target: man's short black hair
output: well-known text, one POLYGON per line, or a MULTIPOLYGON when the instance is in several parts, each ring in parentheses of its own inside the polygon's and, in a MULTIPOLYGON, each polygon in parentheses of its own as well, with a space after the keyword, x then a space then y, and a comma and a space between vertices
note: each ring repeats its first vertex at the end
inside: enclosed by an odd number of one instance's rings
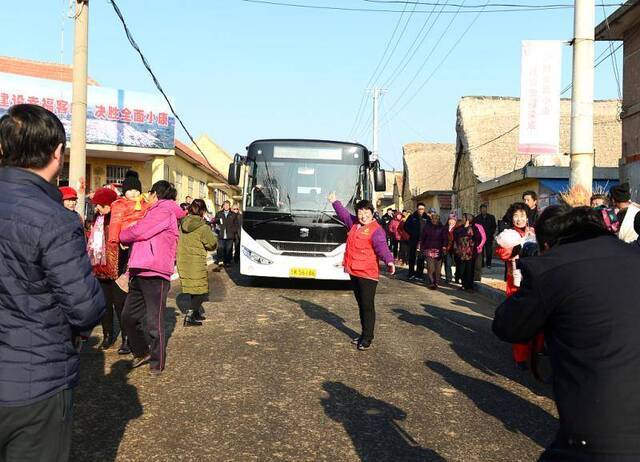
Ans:
POLYGON ((0 118, 0 165, 18 167, 30 169, 41 169, 46 167, 50 162, 57 147, 61 144, 64 152, 66 141, 66 135, 63 125, 56 115, 40 106, 31 104, 19 104, 11 107, 5 115, 0 118))
POLYGON ((371 201, 367 200, 360 200, 362 201, 358 201, 355 205, 355 211, 362 210, 370 210, 374 214, 375 210, 371 201))
POLYGON ((552 247, 559 244, 574 242, 605 235, 613 235, 607 229, 602 218, 602 214, 598 211, 586 206, 576 207, 574 208, 564 204, 548 206, 540 216, 536 224, 536 236, 538 243, 542 246, 552 247))
POLYGON ((488 208, 487 204, 481 204, 480 207, 480 209, 485 208, 485 209, 488 208))
POLYGON ((526 196, 531 196, 532 199, 536 201, 537 201, 538 197, 536 192, 531 190, 530 190, 523 192, 522 199, 524 200, 526 196))
POLYGON ((421 206, 426 208, 425 204, 422 202, 418 202, 420 203, 417 203, 416 209, 420 207, 421 207, 421 206))

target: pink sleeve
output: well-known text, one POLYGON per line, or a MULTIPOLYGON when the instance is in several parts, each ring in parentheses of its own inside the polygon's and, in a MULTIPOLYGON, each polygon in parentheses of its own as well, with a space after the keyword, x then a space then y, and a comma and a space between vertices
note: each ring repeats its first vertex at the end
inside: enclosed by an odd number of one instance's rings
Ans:
POLYGON ((481 253, 483 248, 486 243, 487 238, 486 235, 485 231, 482 225, 476 223, 475 227, 479 230, 481 238, 481 241, 477 248, 478 253, 481 253))

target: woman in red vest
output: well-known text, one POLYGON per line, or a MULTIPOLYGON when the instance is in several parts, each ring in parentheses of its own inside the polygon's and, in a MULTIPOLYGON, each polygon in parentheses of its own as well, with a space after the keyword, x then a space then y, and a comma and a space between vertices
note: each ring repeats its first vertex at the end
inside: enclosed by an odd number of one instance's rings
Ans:
POLYGON ((374 337, 375 315, 375 294, 379 277, 379 259, 384 261, 390 274, 395 274, 394 258, 387 245, 385 230, 373 219, 374 211, 372 203, 366 200, 359 201, 355 206, 357 216, 351 215, 347 209, 337 200, 335 193, 330 193, 329 199, 338 217, 349 229, 343 263, 344 269, 351 277, 354 293, 358 304, 362 330, 361 336, 351 342, 357 345, 358 350, 368 350, 374 337))

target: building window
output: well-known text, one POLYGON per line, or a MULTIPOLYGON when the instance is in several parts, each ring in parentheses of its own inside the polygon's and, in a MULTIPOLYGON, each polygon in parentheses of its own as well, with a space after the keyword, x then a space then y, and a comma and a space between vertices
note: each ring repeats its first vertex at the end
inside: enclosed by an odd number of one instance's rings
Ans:
POLYGON ((120 184, 124 181, 126 172, 132 168, 129 166, 113 166, 107 165, 107 173, 106 184, 120 184))
POLYGON ((165 164, 164 167, 164 180, 168 181, 172 181, 170 179, 170 171, 169 166, 165 164))
POLYGON ((199 194, 200 198, 204 199, 208 198, 207 190, 207 186, 205 182, 201 181, 199 181, 199 194))
POLYGON ((179 201, 183 199, 182 194, 182 189, 183 177, 182 173, 177 171, 176 174, 176 180, 175 185, 177 193, 177 197, 179 201))
POLYGON ((193 197, 193 178, 191 175, 187 183, 187 196, 189 196, 193 197))

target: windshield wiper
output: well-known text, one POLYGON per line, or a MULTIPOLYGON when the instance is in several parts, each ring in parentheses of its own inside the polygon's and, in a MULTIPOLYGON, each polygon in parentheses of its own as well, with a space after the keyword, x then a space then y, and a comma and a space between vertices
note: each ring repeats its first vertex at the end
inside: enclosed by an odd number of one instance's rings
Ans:
POLYGON ((266 219, 258 221, 252 224, 252 228, 258 225, 270 222, 279 220, 285 218, 293 218, 293 214, 286 212, 288 213, 285 213, 270 217, 266 219))
POLYGON ((295 211, 302 212, 310 212, 323 214, 331 219, 344 226, 347 227, 347 225, 336 217, 322 210, 301 209, 295 209, 295 211))

